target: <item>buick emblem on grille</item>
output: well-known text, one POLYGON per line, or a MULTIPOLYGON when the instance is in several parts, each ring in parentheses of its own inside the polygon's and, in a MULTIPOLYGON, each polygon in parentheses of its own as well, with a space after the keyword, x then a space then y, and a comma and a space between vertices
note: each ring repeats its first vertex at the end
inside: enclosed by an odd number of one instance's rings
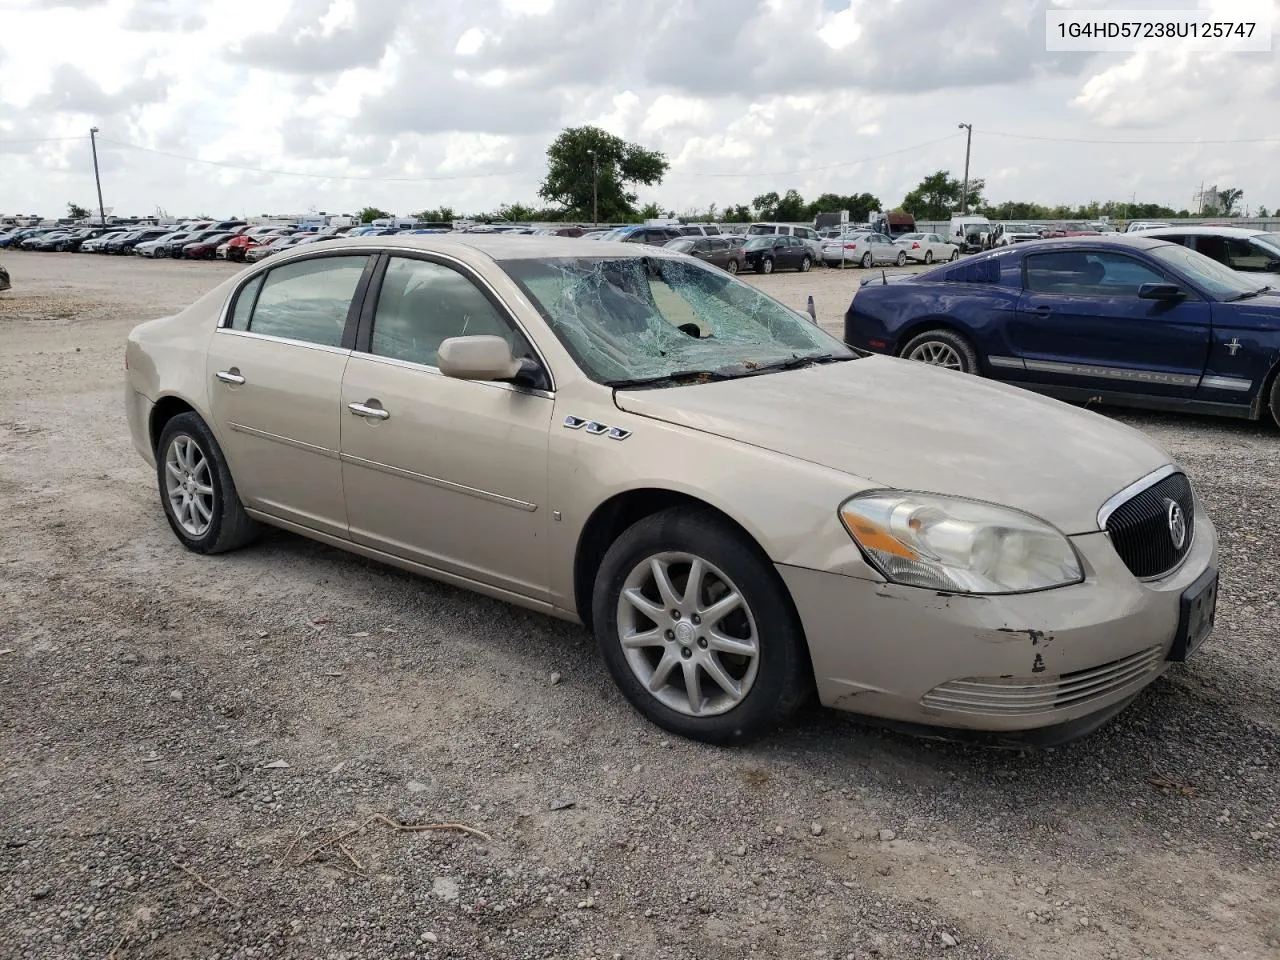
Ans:
POLYGON ((1187 525, 1185 515, 1180 505, 1172 499, 1165 500, 1167 522, 1171 541, 1175 550, 1181 550, 1187 541, 1187 525))

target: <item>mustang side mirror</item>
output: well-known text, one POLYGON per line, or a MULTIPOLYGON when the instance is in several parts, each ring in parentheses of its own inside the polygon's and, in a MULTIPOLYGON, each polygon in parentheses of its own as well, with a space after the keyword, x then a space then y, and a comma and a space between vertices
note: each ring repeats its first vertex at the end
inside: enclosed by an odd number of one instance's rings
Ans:
POLYGON ((459 379, 483 381, 510 380, 522 372, 522 363, 512 355, 507 342, 500 337, 491 335, 477 335, 447 338, 440 345, 437 355, 437 366, 443 375, 459 379))
POLYGON ((1175 284, 1167 283, 1143 283, 1138 289, 1138 298, 1143 299, 1170 302, 1182 299, 1184 295, 1180 288, 1175 284))

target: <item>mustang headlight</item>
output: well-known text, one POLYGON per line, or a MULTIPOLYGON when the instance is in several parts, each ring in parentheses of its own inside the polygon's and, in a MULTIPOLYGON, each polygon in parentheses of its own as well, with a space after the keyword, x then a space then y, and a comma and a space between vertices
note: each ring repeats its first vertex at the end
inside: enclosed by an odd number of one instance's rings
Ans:
POLYGON ((1011 509, 945 496, 894 491, 879 491, 850 498, 840 508, 841 520, 870 561, 888 580, 905 585, 973 594, 1000 594, 1033 591, 1081 582, 1083 575, 1077 554, 1065 535, 1044 521, 1011 509))

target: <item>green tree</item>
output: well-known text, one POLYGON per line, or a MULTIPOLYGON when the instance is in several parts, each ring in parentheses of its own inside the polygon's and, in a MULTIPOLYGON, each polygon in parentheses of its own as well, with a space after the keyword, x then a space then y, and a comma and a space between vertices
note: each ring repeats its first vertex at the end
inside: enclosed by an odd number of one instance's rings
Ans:
POLYGON ((649 202, 640 209, 637 214, 638 218, 642 220, 662 218, 664 214, 659 205, 654 202, 649 202))
POLYGON ((547 148, 548 171, 539 189, 539 197, 561 207, 565 217, 585 220, 593 217, 593 200, 602 221, 624 220, 634 215, 637 196, 627 188, 636 185, 652 186, 660 183, 670 165, 663 154, 626 141, 594 126, 566 128, 547 148))
POLYGON ((808 205, 808 219, 813 220, 821 213, 837 213, 843 210, 849 211, 850 222, 855 223, 866 221, 872 212, 882 210, 881 200, 870 194, 865 192, 860 194, 845 196, 832 193, 824 193, 808 205))
POLYGON ((1218 207, 1222 215, 1228 217, 1238 215, 1235 209, 1237 203, 1244 194, 1243 189, 1232 187, 1228 187, 1218 191, 1218 207))
MULTIPOLYGON (((944 170, 939 170, 923 179, 917 187, 906 195, 901 207, 919 220, 946 220, 964 206, 962 202, 963 184, 944 170)), ((969 178, 967 204, 971 211, 983 206, 982 194, 985 187, 985 180, 981 178, 969 178)))
POLYGON ((775 220, 780 199, 776 191, 771 191, 753 198, 751 205, 757 216, 763 220, 775 220))
POLYGON ((788 189, 776 206, 774 219, 784 222, 800 222, 808 219, 807 206, 799 192, 793 189, 788 189))
POLYGON ((442 206, 434 209, 425 209, 412 214, 409 216, 419 220, 435 222, 452 222, 455 218, 455 212, 453 208, 446 206, 442 206))
POLYGON ((749 223, 752 219, 752 211, 747 205, 741 204, 736 205, 726 204, 721 215, 721 221, 728 223, 749 223))
POLYGON ((73 202, 67 203, 67 214, 69 218, 76 220, 88 219, 91 215, 89 210, 73 202))
POLYGON ((1255 215, 1260 218, 1266 218, 1270 216, 1268 212, 1268 208, 1264 206, 1259 206, 1255 215))
POLYGON ((360 223, 368 224, 377 219, 389 218, 393 214, 376 207, 370 206, 362 209, 359 214, 360 223))

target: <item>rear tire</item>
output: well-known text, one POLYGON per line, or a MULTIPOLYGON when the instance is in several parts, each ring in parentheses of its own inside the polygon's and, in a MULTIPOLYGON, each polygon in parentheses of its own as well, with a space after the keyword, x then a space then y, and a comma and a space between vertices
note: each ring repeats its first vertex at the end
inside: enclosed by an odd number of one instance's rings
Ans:
POLYGON ((1277 426, 1280 426, 1280 370, 1273 377, 1270 391, 1269 408, 1273 420, 1277 426))
POLYGON ((258 526, 245 512, 224 456, 215 438, 202 418, 191 411, 173 417, 164 426, 156 448, 157 479, 163 509, 175 536, 191 551, 204 554, 215 554, 238 548, 250 542, 258 534, 258 526))
POLYGON ((726 266, 726 271, 731 274, 734 275, 738 274, 740 268, 737 259, 730 259, 726 266))
POLYGON ((940 366, 967 374, 978 373, 979 363, 976 351, 967 339, 956 332, 943 328, 938 328, 923 332, 912 338, 900 352, 901 357, 932 365, 940 366))
POLYGON ((870 269, 873 265, 873 259, 872 254, 868 251, 862 256, 860 263, 861 267, 865 269, 870 269))
POLYGON ((601 654, 616 684, 635 708, 657 726, 684 737, 714 744, 744 743, 785 721, 805 700, 814 686, 803 633, 785 587, 759 547, 713 512, 679 506, 642 519, 623 533, 607 551, 594 582, 592 619, 601 654), (711 612, 735 593, 739 600, 717 615, 711 612), (695 566, 701 571, 696 584, 691 584, 695 566), (624 646, 624 635, 640 640, 624 646))
POLYGON ((927 250, 924 258, 924 262, 927 266, 933 262, 933 254, 931 250, 927 250))

